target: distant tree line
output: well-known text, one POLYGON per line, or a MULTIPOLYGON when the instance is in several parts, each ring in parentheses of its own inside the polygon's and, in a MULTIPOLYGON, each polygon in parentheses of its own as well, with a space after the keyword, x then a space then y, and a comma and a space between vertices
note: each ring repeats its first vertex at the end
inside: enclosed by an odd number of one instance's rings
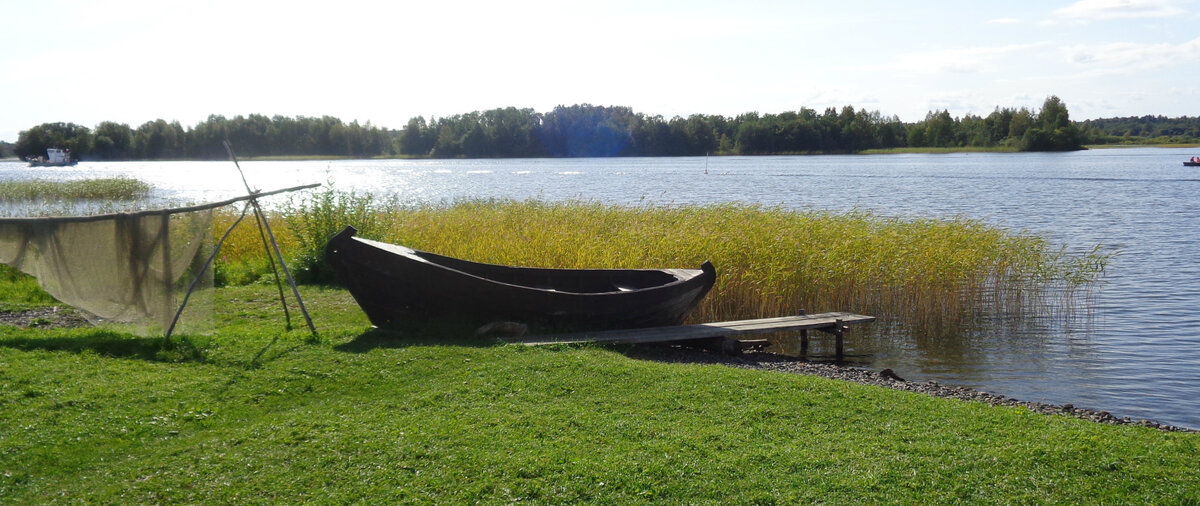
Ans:
POLYGON ((187 130, 177 121, 168 122, 162 119, 146 122, 135 129, 126 124, 107 122, 100 123, 94 130, 72 123, 46 123, 21 132, 13 150, 21 157, 41 154, 49 147, 69 148, 75 157, 83 159, 109 160, 152 159, 222 159, 227 157, 222 141, 229 140, 239 156, 356 156, 367 157, 388 154, 395 137, 395 132, 367 124, 347 123, 332 117, 269 117, 254 114, 244 117, 239 115, 231 119, 215 115, 187 130))
POLYGON ((901 147, 927 147, 1004 146, 1033 151, 1081 149, 1081 136, 1058 97, 1050 97, 1041 111, 999 109, 986 118, 973 117, 954 118, 946 111, 928 114, 924 121, 907 125, 898 118, 847 106, 818 112, 808 108, 776 114, 747 113, 734 117, 696 115, 670 118, 637 114, 625 107, 560 106, 547 113, 511 108, 446 117, 426 122, 425 118, 414 118, 398 133, 396 154, 439 157, 518 156, 668 156, 720 154, 846 153, 901 147))
POLYGON ((848 106, 817 111, 809 108, 775 114, 746 113, 733 117, 698 114, 667 119, 635 112, 626 106, 561 105, 545 113, 511 107, 436 118, 413 117, 399 131, 330 117, 236 116, 232 118, 214 115, 190 128, 159 119, 135 127, 106 121, 91 129, 71 123, 46 123, 21 132, 13 151, 21 157, 42 154, 47 147, 69 148, 77 158, 99 160, 157 159, 224 159, 223 140, 230 140, 239 156, 341 156, 352 157, 401 156, 445 158, 522 157, 676 156, 722 154, 852 153, 870 149, 913 148, 999 147, 1025 151, 1079 150, 1085 142, 1121 142, 1110 132, 1123 129, 1122 136, 1179 131, 1181 136, 1200 136, 1195 119, 1136 118, 1072 122, 1065 104, 1056 96, 1048 97, 1040 110, 999 108, 986 116, 952 117, 947 110, 929 112, 923 121, 907 124, 895 117, 848 106))
POLYGON ((1137 117, 1124 117, 1087 120, 1082 123, 1084 130, 1091 134, 1085 141, 1093 143, 1193 143, 1200 138, 1200 116, 1170 118, 1163 116, 1147 116, 1137 117))
POLYGON ((907 131, 907 147, 992 147, 1001 146, 1023 151, 1061 151, 1082 149, 1083 137, 1077 124, 1070 121, 1067 106, 1056 96, 1050 96, 1045 101, 1042 108, 1035 112, 1025 108, 1016 109, 998 108, 985 117, 969 114, 961 118, 952 118, 947 111, 929 113, 924 120, 910 126, 907 131))

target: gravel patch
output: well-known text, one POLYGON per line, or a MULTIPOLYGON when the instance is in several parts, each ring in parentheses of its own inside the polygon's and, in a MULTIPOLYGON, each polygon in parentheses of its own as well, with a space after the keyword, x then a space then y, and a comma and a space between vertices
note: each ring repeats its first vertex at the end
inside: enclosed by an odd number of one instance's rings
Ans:
POLYGON ((1159 423, 1154 421, 1115 416, 1106 411, 1079 408, 1069 404, 1057 405, 1019 400, 960 386, 944 385, 936 381, 916 382, 905 381, 890 369, 876 371, 827 363, 816 363, 793 357, 759 351, 733 355, 726 355, 708 350, 674 345, 647 345, 631 347, 625 354, 632 358, 672 363, 720 364, 729 366, 819 376, 827 378, 914 392, 932 396, 980 402, 996 406, 1020 406, 1037 413, 1072 416, 1100 423, 1152 427, 1163 431, 1178 432, 1200 432, 1199 430, 1159 423))
POLYGON ((89 321, 76 311, 69 308, 50 307, 23 311, 9 312, 0 312, 0 324, 28 328, 72 328, 92 325, 89 321))

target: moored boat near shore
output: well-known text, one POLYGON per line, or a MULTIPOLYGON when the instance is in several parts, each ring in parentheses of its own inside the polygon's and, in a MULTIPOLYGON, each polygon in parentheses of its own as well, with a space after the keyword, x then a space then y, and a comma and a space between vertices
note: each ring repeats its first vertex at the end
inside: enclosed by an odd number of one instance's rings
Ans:
POLYGON ((472 262, 356 237, 354 227, 347 227, 329 241, 325 253, 327 261, 375 326, 394 327, 407 321, 441 319, 479 324, 507 321, 583 330, 648 327, 680 324, 710 290, 715 281, 715 268, 707 261, 698 269, 554 269, 505 266, 472 262))
POLYGON ((56 167, 73 166, 77 164, 78 160, 71 157, 70 149, 50 148, 46 150, 46 156, 28 157, 26 160, 31 167, 56 167))

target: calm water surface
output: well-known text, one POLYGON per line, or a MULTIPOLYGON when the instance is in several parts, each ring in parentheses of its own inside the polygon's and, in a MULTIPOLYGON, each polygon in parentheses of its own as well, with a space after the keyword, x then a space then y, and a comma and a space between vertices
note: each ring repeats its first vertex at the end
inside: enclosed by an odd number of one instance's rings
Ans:
MULTIPOLYGON (((852 330, 846 350, 860 366, 878 369, 889 367, 908 380, 937 379, 1022 399, 1106 410, 1116 414, 1200 428, 1200 173, 1180 162, 1198 153, 1175 149, 1142 148, 1046 154, 847 155, 841 156, 582 159, 242 162, 252 186, 266 190, 331 180, 338 188, 396 195, 404 202, 441 203, 464 198, 583 199, 622 204, 704 203, 734 201, 776 204, 801 210, 869 210, 896 217, 971 217, 1008 228, 1038 233, 1077 252, 1098 245, 1116 254, 1102 283, 1092 292, 1092 312, 1072 320, 1033 318, 984 322, 952 342, 933 342, 925 336, 900 337, 869 329, 852 330)), ((86 162, 67 169, 33 169, 18 163, 0 163, 0 180, 33 178, 66 179, 127 175, 155 185, 152 204, 211 201, 245 194, 239 177, 230 162, 86 162)))

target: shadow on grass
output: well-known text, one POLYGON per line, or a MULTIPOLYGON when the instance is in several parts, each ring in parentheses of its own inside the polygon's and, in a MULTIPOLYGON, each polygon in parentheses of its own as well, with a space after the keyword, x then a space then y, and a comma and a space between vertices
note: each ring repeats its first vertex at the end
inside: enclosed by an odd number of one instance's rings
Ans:
POLYGON ((168 341, 161 337, 140 337, 104 330, 93 330, 85 333, 67 336, 53 337, 17 337, 0 339, 0 345, 26 351, 37 350, 79 353, 89 352, 108 357, 138 359, 161 362, 206 362, 205 351, 188 337, 175 337, 168 341))
POLYGON ((305 344, 295 343, 288 347, 280 349, 274 349, 281 339, 275 337, 256 353, 254 357, 244 365, 246 369, 256 369, 260 368, 267 363, 274 361, 292 352, 305 346, 305 344))
POLYGON ((372 328, 352 340, 334 347, 338 351, 352 353, 365 353, 378 348, 390 349, 417 346, 450 346, 483 347, 495 345, 498 341, 491 337, 475 337, 473 326, 450 323, 413 323, 386 329, 372 328))

